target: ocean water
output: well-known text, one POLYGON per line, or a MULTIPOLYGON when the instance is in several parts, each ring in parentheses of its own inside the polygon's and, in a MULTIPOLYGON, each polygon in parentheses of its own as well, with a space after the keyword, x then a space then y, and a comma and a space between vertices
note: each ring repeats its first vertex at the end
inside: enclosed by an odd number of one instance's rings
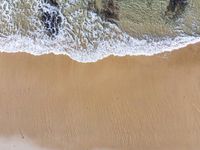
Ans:
POLYGON ((200 0, 188 0, 188 4, 183 12, 175 17, 166 14, 167 7, 169 3, 169 0, 116 0, 120 7, 120 12, 118 25, 107 21, 101 17, 98 13, 87 9, 90 0, 56 0, 60 7, 56 7, 44 2, 46 0, 0 0, 0 52, 26 52, 35 55, 39 55, 51 53, 67 55, 73 59, 80 62, 94 62, 110 55, 122 56, 131 55, 152 55, 167 51, 171 51, 189 44, 200 41, 200 0), (48 12, 50 14, 57 13, 61 20, 61 22, 58 27, 58 33, 53 36, 49 36, 48 32, 41 20, 41 17, 44 12, 48 12))

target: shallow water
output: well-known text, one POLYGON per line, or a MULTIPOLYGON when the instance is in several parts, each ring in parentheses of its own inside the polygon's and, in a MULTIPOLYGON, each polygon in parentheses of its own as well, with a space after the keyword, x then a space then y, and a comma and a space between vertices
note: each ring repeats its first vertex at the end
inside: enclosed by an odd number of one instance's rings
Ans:
POLYGON ((120 16, 119 25, 113 24, 104 20, 96 13, 87 9, 89 0, 58 0, 59 7, 53 7, 41 0, 1 0, 0 9, 0 47, 1 51, 12 52, 26 52, 37 55, 49 53, 62 54, 68 55, 73 59, 83 62, 91 62, 96 61, 110 55, 118 55, 122 56, 127 55, 150 55, 172 50, 200 40, 199 32, 200 34, 200 0, 189 0, 185 11, 180 15, 173 19, 165 15, 166 10, 169 2, 168 0, 118 0, 120 8, 120 16), (59 12, 62 21, 59 27, 59 33, 52 38, 48 36, 45 28, 41 20, 42 10, 48 12, 59 12))
POLYGON ((0 138, 0 149, 5 150, 53 150, 51 149, 42 148, 38 146, 31 142, 31 140, 24 139, 17 137, 13 137, 11 138, 0 138))

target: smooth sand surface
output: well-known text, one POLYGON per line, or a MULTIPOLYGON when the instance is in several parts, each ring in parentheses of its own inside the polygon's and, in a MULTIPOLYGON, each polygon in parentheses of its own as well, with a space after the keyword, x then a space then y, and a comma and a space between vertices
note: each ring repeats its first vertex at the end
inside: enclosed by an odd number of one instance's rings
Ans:
MULTIPOLYGON (((52 55, 36 56, 21 53, 13 54, 0 53, 0 137, 7 141, 8 143, 12 143, 13 138, 17 137, 19 141, 26 143, 26 139, 31 140, 32 144, 42 149, 63 150, 200 150, 200 43, 181 50, 150 57, 110 57, 95 63, 85 64, 76 62, 65 56, 56 56, 52 55)), ((16 144, 12 150, 22 150, 16 144)), ((29 148, 32 150, 41 150, 38 148, 29 148)), ((1 141, 0 148, 2 147, 1 141)))

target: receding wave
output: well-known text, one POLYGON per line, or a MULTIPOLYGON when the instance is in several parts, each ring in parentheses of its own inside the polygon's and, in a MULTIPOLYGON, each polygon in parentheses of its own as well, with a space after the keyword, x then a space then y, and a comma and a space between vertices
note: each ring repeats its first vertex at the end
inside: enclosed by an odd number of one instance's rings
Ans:
POLYGON ((165 51, 169 51, 200 41, 200 1, 198 0, 112 0, 28 0, 3 0, 0 5, 0 11, 1 15, 0 20, 0 52, 26 52, 35 55, 39 55, 51 53, 68 55, 74 60, 82 62, 93 62, 111 55, 123 56, 128 55, 151 55, 160 53, 165 51))

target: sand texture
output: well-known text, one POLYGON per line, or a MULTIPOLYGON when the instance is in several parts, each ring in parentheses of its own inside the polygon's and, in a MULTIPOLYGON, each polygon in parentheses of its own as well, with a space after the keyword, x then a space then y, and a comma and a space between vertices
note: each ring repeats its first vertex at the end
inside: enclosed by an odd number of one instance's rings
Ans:
POLYGON ((24 149, 37 150, 146 150, 196 150, 200 149, 200 43, 181 50, 150 57, 137 56, 117 57, 110 57, 95 63, 79 63, 65 56, 46 55, 40 56, 34 56, 22 53, 10 54, 0 53, 0 140, 0 148, 3 150, 22 150, 19 145, 12 141, 16 138, 19 142, 25 144, 24 149), (28 140, 31 143, 29 148, 26 147, 28 140), (4 147, 14 145, 13 149, 4 147), (33 145, 39 148, 32 148, 33 145))

